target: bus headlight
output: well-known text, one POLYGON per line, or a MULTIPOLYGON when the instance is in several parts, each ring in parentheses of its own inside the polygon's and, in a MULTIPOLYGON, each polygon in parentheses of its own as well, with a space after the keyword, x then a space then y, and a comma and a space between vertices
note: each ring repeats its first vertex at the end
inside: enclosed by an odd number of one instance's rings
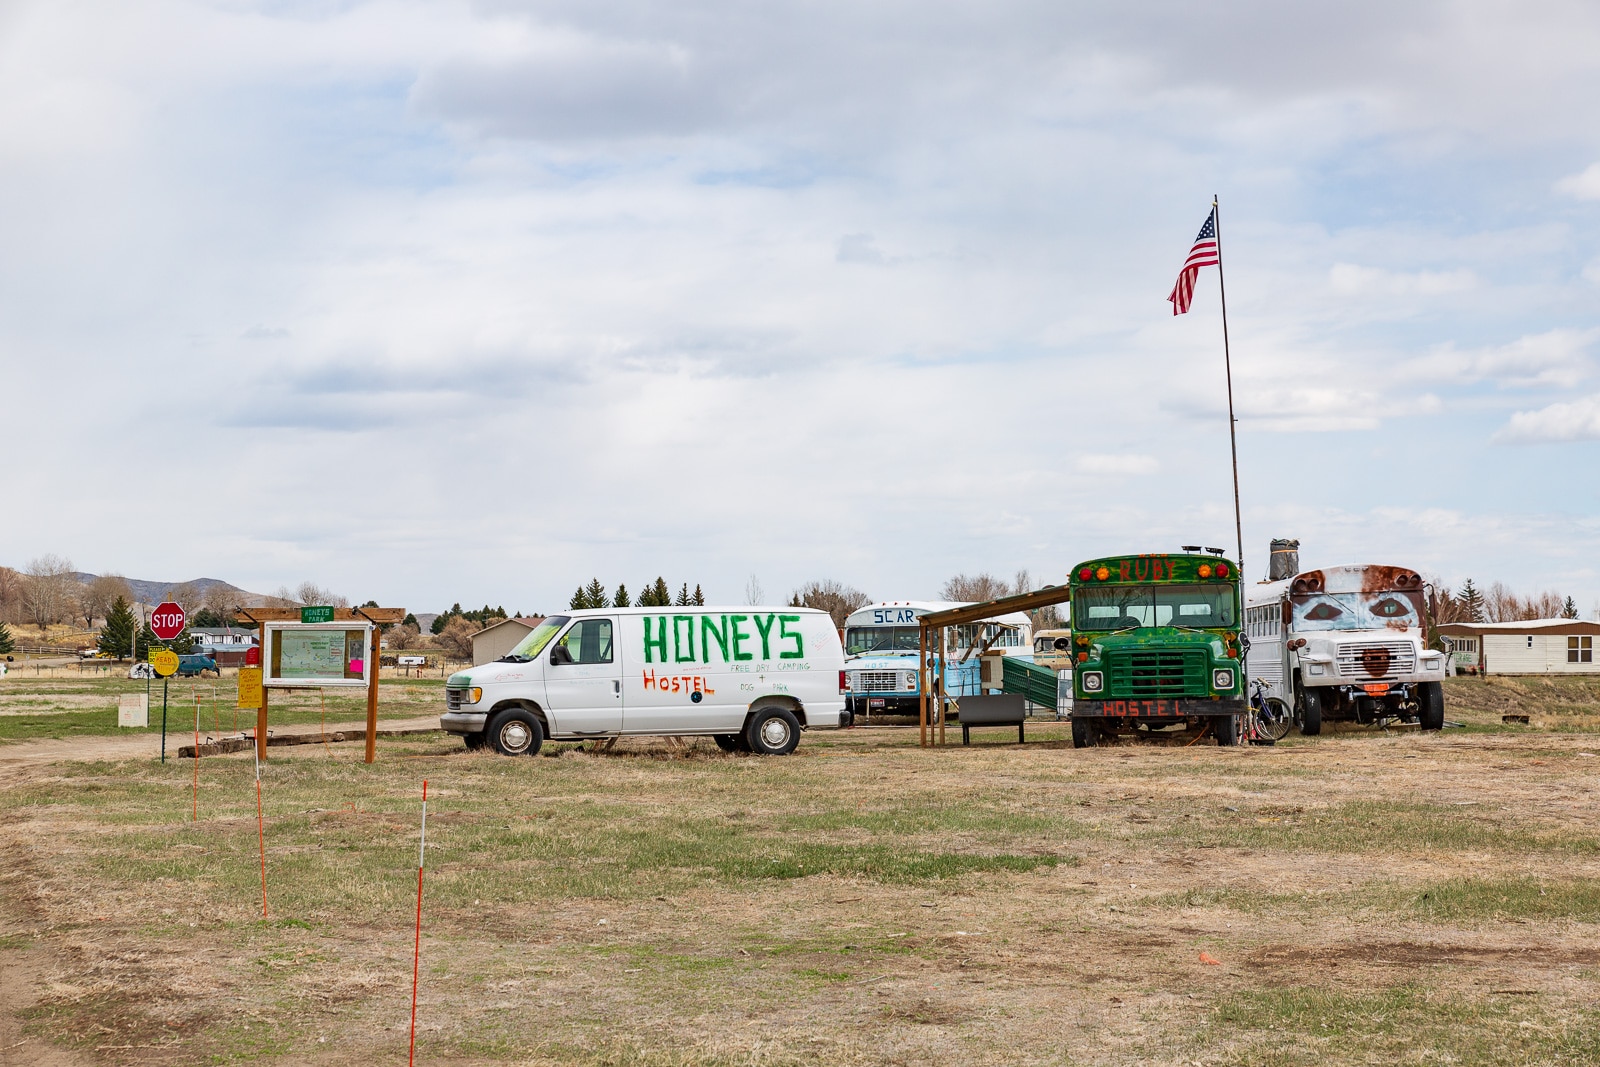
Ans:
POLYGON ((1099 672, 1091 671, 1089 672, 1082 672, 1080 676, 1082 687, 1086 692, 1100 692, 1103 687, 1103 675, 1099 672))
POLYGON ((907 671, 903 673, 901 688, 913 691, 917 689, 917 671, 907 671))
POLYGON ((1223 669, 1213 670, 1213 688, 1217 690, 1231 690, 1234 686, 1234 675, 1231 670, 1223 669))

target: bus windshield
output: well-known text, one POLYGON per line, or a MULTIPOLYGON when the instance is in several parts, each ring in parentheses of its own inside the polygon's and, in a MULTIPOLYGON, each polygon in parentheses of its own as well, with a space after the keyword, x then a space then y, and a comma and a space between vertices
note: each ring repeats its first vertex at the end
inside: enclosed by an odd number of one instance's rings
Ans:
POLYGON ((1072 596, 1072 614, 1075 629, 1095 631, 1116 631, 1139 627, 1172 626, 1200 629, 1232 627, 1236 625, 1235 595, 1233 586, 1219 583, 1203 585, 1165 585, 1153 586, 1113 585, 1081 587, 1072 596))
POLYGON ((919 649, 919 627, 851 627, 846 629, 845 640, 846 654, 854 655, 900 651, 916 653, 919 649))
POLYGON ((569 621, 568 617, 554 616, 545 619, 503 658, 502 661, 517 662, 528 662, 539 654, 557 632, 569 621))
POLYGON ((1325 593, 1297 595, 1293 597, 1293 628, 1298 631, 1332 630, 1403 629, 1421 626, 1421 597, 1416 591, 1409 592, 1347 593, 1325 593))

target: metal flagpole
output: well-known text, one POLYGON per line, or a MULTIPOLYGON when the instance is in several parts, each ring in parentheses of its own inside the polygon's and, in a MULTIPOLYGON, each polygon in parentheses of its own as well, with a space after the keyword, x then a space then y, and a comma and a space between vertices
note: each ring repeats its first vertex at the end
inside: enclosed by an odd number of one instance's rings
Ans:
POLYGON ((1236 421, 1231 380, 1231 357, 1229 346, 1226 313, 1226 303, 1220 232, 1220 216, 1218 198, 1214 193, 1212 219, 1217 245, 1217 260, 1224 340, 1226 374, 1230 428, 1230 441, 1238 555, 1237 562, 1242 577, 1244 570, 1244 561, 1242 545, 1242 524, 1240 504, 1236 433, 1236 421))

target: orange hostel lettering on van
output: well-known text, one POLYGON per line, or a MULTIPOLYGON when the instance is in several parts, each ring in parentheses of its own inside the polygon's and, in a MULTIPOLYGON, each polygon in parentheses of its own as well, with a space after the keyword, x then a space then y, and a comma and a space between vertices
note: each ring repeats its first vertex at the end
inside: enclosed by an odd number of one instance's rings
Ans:
POLYGON ((703 676, 679 676, 657 675, 654 671, 646 670, 642 672, 643 688, 648 691, 652 689, 661 692, 697 692, 714 695, 715 690, 710 687, 707 679, 703 676))

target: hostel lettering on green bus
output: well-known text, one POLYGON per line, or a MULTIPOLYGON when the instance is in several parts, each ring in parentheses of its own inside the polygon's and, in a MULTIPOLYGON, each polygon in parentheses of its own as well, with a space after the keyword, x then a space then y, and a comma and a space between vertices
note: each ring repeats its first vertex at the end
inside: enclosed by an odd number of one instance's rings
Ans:
POLYGON ((760 639, 762 662, 771 660, 776 646, 777 658, 784 660, 799 660, 805 657, 804 640, 797 627, 801 619, 799 615, 739 615, 671 616, 643 616, 643 659, 645 663, 694 662, 711 663, 711 650, 716 649, 724 663, 752 661, 757 658, 747 646, 760 639), (698 656, 695 635, 697 618, 699 627, 698 656), (752 621, 756 632, 750 633, 746 625, 752 621), (671 659, 668 652, 670 626, 671 659))

